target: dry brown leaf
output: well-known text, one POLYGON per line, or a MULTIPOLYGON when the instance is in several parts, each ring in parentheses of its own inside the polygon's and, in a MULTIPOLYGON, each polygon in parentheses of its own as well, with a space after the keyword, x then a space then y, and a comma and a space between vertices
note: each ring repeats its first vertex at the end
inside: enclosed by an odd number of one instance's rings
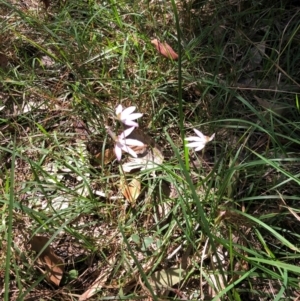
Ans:
POLYGON ((141 192, 141 184, 139 180, 135 179, 133 179, 128 185, 126 181, 120 181, 124 183, 121 183, 122 193, 125 198, 132 204, 130 205, 134 205, 137 199, 141 192))
POLYGON ((171 46, 166 43, 162 43, 156 39, 152 39, 151 42, 156 48, 158 52, 167 58, 173 60, 177 60, 178 58, 178 54, 173 50, 171 46))
POLYGON ((104 156, 102 156, 102 153, 99 153, 95 155, 95 161, 101 165, 103 164, 106 165, 110 163, 115 157, 114 149, 113 148, 109 148, 104 151, 104 156))
POLYGON ((46 279, 56 286, 59 286, 61 280, 64 272, 64 263, 62 259, 55 254, 53 249, 48 245, 44 250, 43 249, 48 242, 48 238, 41 236, 35 236, 30 240, 29 244, 32 250, 39 254, 42 249, 43 251, 38 258, 41 263, 45 266, 46 272, 46 279))

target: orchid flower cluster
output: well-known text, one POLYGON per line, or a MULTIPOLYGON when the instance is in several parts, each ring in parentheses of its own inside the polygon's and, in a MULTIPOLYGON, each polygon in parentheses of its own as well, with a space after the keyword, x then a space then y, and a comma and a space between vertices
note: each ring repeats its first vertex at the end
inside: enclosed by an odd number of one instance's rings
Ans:
MULTIPOLYGON (((140 113, 132 113, 136 110, 136 106, 131 106, 123 109, 121 104, 117 106, 115 111, 116 119, 122 122, 125 125, 130 127, 126 129, 119 135, 117 135, 107 126, 105 127, 108 133, 115 142, 114 151, 118 161, 120 161, 122 157, 122 151, 129 153, 132 157, 137 158, 137 153, 130 146, 144 146, 144 143, 138 140, 134 139, 127 138, 133 131, 139 125, 134 121, 144 115, 140 113)), ((188 142, 185 147, 195 148, 195 151, 199 151, 203 149, 207 143, 213 140, 215 136, 215 134, 209 137, 204 135, 203 133, 196 129, 193 129, 197 136, 190 136, 184 139, 188 142)))
POLYGON ((137 107, 133 106, 123 109, 121 104, 116 108, 115 115, 116 113, 116 118, 120 121, 125 125, 130 126, 130 127, 124 130, 121 134, 117 136, 110 128, 111 127, 105 126, 108 133, 115 142, 114 151, 118 161, 120 161, 122 156, 122 151, 129 153, 132 156, 136 158, 138 154, 129 146, 145 146, 141 141, 135 139, 125 138, 129 136, 138 125, 134 120, 136 120, 144 115, 140 113, 133 113, 137 107))

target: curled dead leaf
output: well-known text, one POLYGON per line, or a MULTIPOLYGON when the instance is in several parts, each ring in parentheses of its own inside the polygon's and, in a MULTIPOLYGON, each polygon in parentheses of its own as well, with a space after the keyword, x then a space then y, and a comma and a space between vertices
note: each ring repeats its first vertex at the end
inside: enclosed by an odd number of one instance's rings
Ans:
POLYGON ((104 151, 104 155, 101 153, 99 153, 95 155, 95 160, 98 164, 102 165, 102 164, 106 165, 110 163, 115 157, 114 149, 113 148, 109 148, 104 151))
POLYGON ((139 180, 135 179, 134 179, 129 183, 127 185, 127 182, 125 180, 121 181, 121 185, 122 191, 123 196, 132 204, 130 205, 134 205, 137 199, 141 192, 141 184, 139 180))
POLYGON ((54 285, 59 286, 61 280, 64 272, 64 263, 62 259, 55 254, 53 249, 48 245, 48 241, 49 241, 47 237, 39 236, 34 236, 29 242, 30 248, 37 253, 41 253, 38 258, 41 264, 45 266, 46 279, 54 285))
POLYGON ((165 43, 162 43, 156 39, 151 40, 151 42, 156 48, 158 52, 167 58, 173 60, 177 60, 178 58, 178 54, 173 50, 171 46, 164 42, 165 43))

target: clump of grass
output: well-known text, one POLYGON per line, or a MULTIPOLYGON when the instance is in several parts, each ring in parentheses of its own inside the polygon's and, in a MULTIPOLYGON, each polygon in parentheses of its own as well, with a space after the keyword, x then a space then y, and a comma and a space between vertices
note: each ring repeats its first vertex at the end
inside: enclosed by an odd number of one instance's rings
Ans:
POLYGON ((75 1, 51 3, 46 12, 41 2, 28 1, 25 8, 14 2, 0 1, 1 23, 0 69, 1 83, 0 95, 1 163, 0 175, 2 220, 1 225, 0 278, 5 288, 3 300, 28 300, 34 296, 45 296, 57 300, 73 300, 97 285, 101 289, 89 299, 166 298, 196 300, 269 300, 294 299, 299 289, 299 212, 298 208, 299 166, 298 154, 300 125, 297 103, 299 90, 298 49, 299 28, 294 8, 289 4, 276 4, 266 0, 259 3, 234 3, 221 1, 161 2, 133 1, 75 1), (164 155, 164 161, 153 169, 124 174, 127 182, 138 178, 142 188, 135 204, 125 200, 119 187, 124 175, 115 159, 105 164, 105 151, 112 148, 112 143, 106 133, 105 126, 115 124, 111 116, 120 102, 124 107, 133 105, 144 114, 140 122, 140 129, 164 155), (46 236, 53 251, 65 264, 59 287, 55 286, 41 271, 44 267, 27 243, 37 235, 46 236), (194 127, 207 134, 216 133, 216 139, 198 153, 183 147, 183 139, 194 127), (179 61, 168 60, 159 55, 151 43, 153 37, 166 42, 179 54, 179 61))

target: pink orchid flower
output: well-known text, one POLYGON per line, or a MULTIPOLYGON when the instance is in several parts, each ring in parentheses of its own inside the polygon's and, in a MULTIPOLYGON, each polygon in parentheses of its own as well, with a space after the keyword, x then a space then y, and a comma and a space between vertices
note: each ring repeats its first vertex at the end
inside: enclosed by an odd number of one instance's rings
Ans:
POLYGON ((131 106, 127 108, 123 109, 122 104, 118 105, 115 112, 118 120, 119 120, 123 123, 128 126, 138 127, 138 125, 137 123, 132 120, 134 120, 143 116, 143 114, 139 113, 132 113, 134 112, 136 108, 135 106, 131 106))
POLYGON ((199 151, 203 149, 207 143, 213 140, 215 136, 215 134, 209 137, 210 136, 206 136, 201 132, 196 129, 193 129, 197 136, 193 136, 187 137, 184 139, 188 141, 193 141, 191 142, 186 144, 186 146, 191 148, 195 148, 195 151, 199 151))
POLYGON ((137 156, 136 152, 131 148, 128 146, 144 146, 144 144, 140 141, 139 140, 126 138, 128 136, 129 136, 134 129, 136 127, 132 127, 125 130, 119 135, 118 136, 107 126, 106 125, 106 129, 108 133, 114 141, 115 143, 114 151, 118 161, 121 161, 122 154, 122 150, 128 153, 132 156, 136 158, 137 156))

